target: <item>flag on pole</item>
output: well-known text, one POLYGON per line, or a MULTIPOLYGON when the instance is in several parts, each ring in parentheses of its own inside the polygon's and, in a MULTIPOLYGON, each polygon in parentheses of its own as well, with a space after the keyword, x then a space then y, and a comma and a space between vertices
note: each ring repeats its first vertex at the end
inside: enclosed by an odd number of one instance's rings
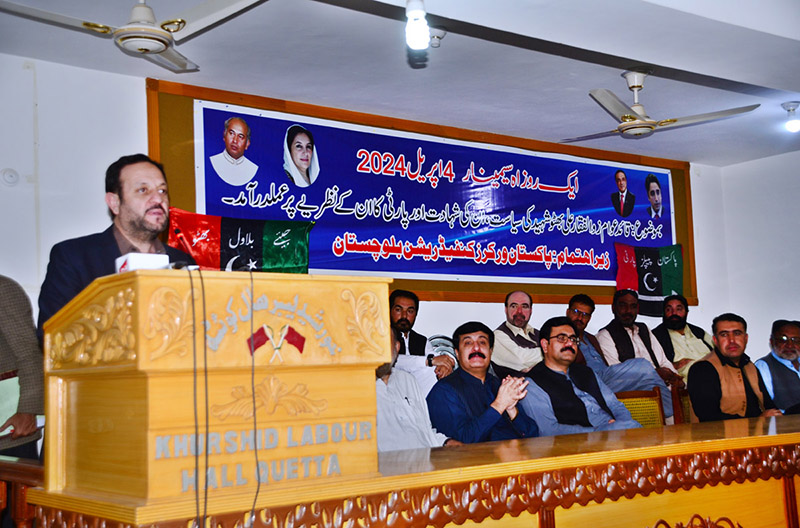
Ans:
POLYGON ((267 329, 265 325, 263 325, 247 339, 248 350, 252 356, 253 352, 271 340, 267 333, 267 329))
POLYGON ((254 220, 231 218, 198 214, 171 207, 170 214, 169 245, 191 254, 201 269, 236 271, 264 271, 288 273, 308 273, 309 234, 314 222, 254 220))
POLYGON ((295 330, 293 327, 289 326, 288 330, 285 337, 285 341, 296 348, 302 354, 304 347, 305 341, 305 337, 295 330))
POLYGON ((676 293, 683 294, 683 271, 682 248, 680 244, 661 247, 636 247, 623 244, 615 243, 618 269, 616 279, 616 290, 629 289, 637 291, 639 295, 639 313, 643 315, 661 317, 663 313, 663 301, 665 297, 676 293))

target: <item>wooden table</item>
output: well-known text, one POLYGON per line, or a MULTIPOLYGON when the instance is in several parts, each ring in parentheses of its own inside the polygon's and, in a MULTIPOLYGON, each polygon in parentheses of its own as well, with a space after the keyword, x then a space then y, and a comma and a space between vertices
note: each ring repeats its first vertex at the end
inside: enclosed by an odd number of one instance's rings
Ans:
POLYGON ((27 491, 32 486, 41 486, 43 481, 43 467, 39 461, 7 456, 0 456, 0 511, 9 508, 4 514, 9 516, 18 528, 31 528, 35 513, 34 508, 27 501, 27 491))
MULTIPOLYGON (((254 526, 443 526, 448 524, 520 526, 671 527, 686 525, 694 515, 704 521, 691 526, 798 527, 796 477, 800 467, 800 417, 789 416, 769 419, 747 419, 701 424, 680 424, 657 429, 618 431, 487 443, 451 448, 409 450, 379 454, 379 478, 346 478, 279 489, 261 488, 254 526)), ((31 489, 28 499, 39 505, 36 516, 45 528, 53 527, 55 519, 75 521, 77 528, 97 526, 98 516, 68 514, 71 497, 31 489)), ((212 526, 241 527, 253 500, 253 494, 232 494, 219 502, 218 497, 208 504, 212 526)), ((187 516, 177 519, 166 514, 160 520, 115 519, 132 525, 187 526, 187 516)), ((113 514, 102 519, 115 520, 113 514)))
POLYGON ((757 419, 500 442, 454 448, 376 454, 374 368, 389 359, 388 279, 209 272, 191 274, 185 271, 138 271, 98 279, 45 324, 45 374, 48 430, 44 487, 28 491, 42 528, 100 528, 156 525, 186 528, 198 516, 210 527, 249 528, 249 512, 255 507, 255 527, 415 526, 497 522, 530 526, 675 527, 696 515, 731 526, 798 526, 795 480, 799 465, 800 418, 757 419), (256 451, 246 437, 256 429, 263 447, 256 451), (209 446, 209 457, 190 453, 197 445, 209 446), (265 476, 259 487, 255 468, 265 476))

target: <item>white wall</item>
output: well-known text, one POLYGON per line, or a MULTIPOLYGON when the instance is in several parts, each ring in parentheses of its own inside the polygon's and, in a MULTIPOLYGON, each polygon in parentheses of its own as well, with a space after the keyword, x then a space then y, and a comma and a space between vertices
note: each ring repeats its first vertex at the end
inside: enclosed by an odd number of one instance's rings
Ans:
MULTIPOLYGON (((33 299, 37 298, 51 246, 60 240, 100 230, 109 225, 103 200, 104 170, 121 155, 147 151, 145 84, 143 79, 76 68, 0 54, 0 115, 5 126, 0 128, 0 168, 14 168, 22 177, 13 187, 0 182, 0 245, 0 272, 21 282, 33 299)), ((795 233, 800 215, 795 203, 800 194, 800 178, 796 178, 800 152, 723 168, 694 165, 691 172, 699 306, 690 308, 690 320, 710 330, 711 318, 727 310, 742 314, 750 323, 751 356, 762 356, 773 318, 799 318, 792 304, 800 288, 792 273, 800 251, 795 233)), ((480 320, 493 327, 504 320, 502 304, 423 302, 416 328, 423 334, 450 333, 466 320, 480 320)), ((532 319, 535 327, 551 316, 564 314, 564 305, 536 305, 532 319)), ((588 329, 595 332, 612 318, 609 306, 599 306, 588 329)), ((641 318, 650 325, 658 324, 658 319, 641 318)))
POLYGON ((122 155, 147 151, 145 79, 87 70, 0 54, 0 123, 0 169, 13 168, 21 177, 15 186, 0 181, 0 223, 3 227, 0 237, 0 272, 20 282, 35 302, 53 244, 61 240, 101 230, 109 225, 104 202, 104 174, 108 165, 122 155))
POLYGON ((797 303, 800 298, 800 281, 798 277, 798 265, 800 261, 800 209, 798 202, 800 195, 800 151, 724 168, 725 240, 726 251, 717 258, 726 258, 729 272, 730 306, 748 321, 749 353, 750 357, 759 357, 768 351, 768 341, 771 324, 776 319, 800 319, 800 309, 797 303))

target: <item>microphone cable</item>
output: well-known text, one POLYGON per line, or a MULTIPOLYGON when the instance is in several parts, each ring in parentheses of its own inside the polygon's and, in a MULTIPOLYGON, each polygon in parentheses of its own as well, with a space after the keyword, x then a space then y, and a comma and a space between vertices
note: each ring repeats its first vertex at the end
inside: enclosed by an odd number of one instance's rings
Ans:
MULTIPOLYGON (((203 444, 204 450, 204 468, 203 482, 204 492, 202 517, 200 514, 199 479, 200 458, 200 440, 198 402, 198 383, 197 376, 198 372, 197 359, 196 333, 197 325, 195 303, 196 305, 195 293, 192 275, 192 270, 187 268, 190 280, 192 304, 192 311, 193 391, 194 437, 195 479, 195 503, 196 511, 195 528, 205 528, 207 516, 208 482, 208 473, 209 452, 208 448, 209 428, 208 362, 207 357, 207 333, 203 324, 203 347, 205 406, 205 428, 203 444)), ((207 320, 206 297, 204 280, 199 267, 197 270, 200 281, 203 323, 207 320)))
POLYGON ((192 367, 193 377, 193 405, 195 449, 194 455, 195 461, 194 473, 195 479, 195 503, 196 515, 194 523, 194 528, 205 528, 200 525, 199 490, 199 450, 198 446, 199 426, 197 407, 197 357, 196 334, 197 325, 195 303, 196 305, 195 292, 193 282, 192 270, 187 269, 190 283, 192 322, 192 357, 193 363, 192 367))
MULTIPOLYGON (((203 356, 204 370, 203 375, 205 398, 205 426, 204 449, 204 487, 203 510, 203 524, 200 528, 205 528, 205 523, 207 516, 208 489, 209 485, 208 480, 209 456, 208 442, 210 425, 209 422, 209 410, 208 357, 207 332, 203 331, 203 356)), ((206 299, 206 295, 203 276, 201 271, 198 267, 198 275, 200 279, 203 311, 203 321, 207 321, 206 299)))
POLYGON ((255 521, 257 500, 260 492, 261 482, 261 476, 259 463, 258 448, 257 410, 256 403, 255 376, 255 355, 254 340, 252 337, 254 333, 254 300, 255 296, 254 287, 254 274, 251 269, 249 273, 250 283, 250 333, 251 337, 250 342, 251 366, 251 381, 252 406, 254 441, 254 448, 255 470, 257 485, 250 514, 248 518, 245 522, 245 528, 251 528, 255 521))

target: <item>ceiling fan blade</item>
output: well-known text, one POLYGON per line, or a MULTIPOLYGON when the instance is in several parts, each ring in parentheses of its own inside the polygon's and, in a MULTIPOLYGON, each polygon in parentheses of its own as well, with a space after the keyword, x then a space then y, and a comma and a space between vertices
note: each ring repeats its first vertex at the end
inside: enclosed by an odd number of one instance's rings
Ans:
POLYGON ((159 24, 169 31, 165 26, 177 26, 176 21, 181 20, 185 21, 185 26, 173 33, 173 38, 177 42, 187 38, 217 23, 238 15, 267 0, 207 0, 207 1, 185 11, 168 20, 164 21, 159 24))
POLYGON ((674 119, 667 119, 658 122, 656 131, 669 128, 674 128, 696 124, 725 118, 740 114, 749 112, 758 108, 761 104, 752 105, 728 109, 726 110, 708 113, 682 117, 674 119))
POLYGON ((171 47, 170 47, 160 53, 143 54, 142 57, 158 65, 177 73, 182 73, 200 70, 198 66, 171 47))
POLYGON ((7 0, 0 0, 0 11, 5 11, 10 13, 37 21, 86 32, 102 37, 110 38, 116 27, 87 21, 72 17, 6 1, 7 0))
POLYGON ((613 117, 620 123, 624 122, 633 121, 642 118, 634 110, 622 101, 612 92, 606 89, 592 89, 588 94, 613 117))
POLYGON ((619 130, 615 129, 616 130, 578 137, 565 139, 559 141, 559 143, 568 143, 581 141, 600 138, 607 137, 619 134, 619 130))

